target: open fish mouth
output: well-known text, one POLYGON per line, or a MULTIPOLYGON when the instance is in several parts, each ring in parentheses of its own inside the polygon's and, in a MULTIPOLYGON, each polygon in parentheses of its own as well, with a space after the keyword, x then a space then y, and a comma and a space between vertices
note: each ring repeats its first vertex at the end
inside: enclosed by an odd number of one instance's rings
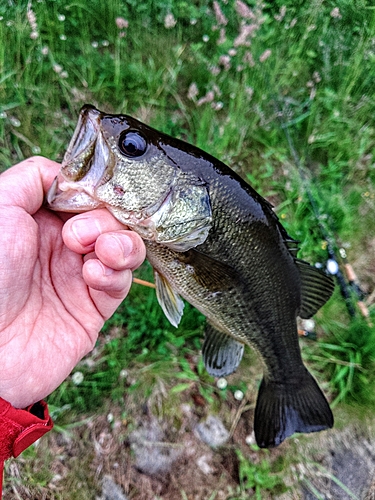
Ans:
POLYGON ((93 199, 89 194, 82 190, 77 190, 77 186, 71 187, 69 183, 64 180, 61 181, 61 177, 60 175, 56 177, 47 194, 46 200, 50 209, 57 211, 78 213, 87 211, 104 206, 104 204, 93 199))
POLYGON ((81 212, 104 206, 102 202, 95 199, 94 194, 96 187, 102 183, 105 176, 106 166, 113 164, 110 160, 111 152, 100 130, 101 112, 92 106, 86 104, 81 110, 76 128, 63 160, 61 169, 48 192, 46 200, 50 208, 57 211, 74 212, 81 212))

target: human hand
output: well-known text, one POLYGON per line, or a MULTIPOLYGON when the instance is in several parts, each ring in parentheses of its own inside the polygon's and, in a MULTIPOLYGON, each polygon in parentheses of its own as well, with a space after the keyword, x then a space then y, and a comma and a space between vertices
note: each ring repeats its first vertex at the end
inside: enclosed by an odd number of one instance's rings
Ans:
POLYGON ((60 165, 41 157, 32 157, 0 174, 0 396, 16 407, 23 408, 40 400, 52 392, 68 375, 81 358, 93 348, 104 321, 110 317, 126 296, 131 286, 132 271, 142 263, 145 257, 145 247, 140 237, 135 233, 126 229, 105 209, 88 212, 71 217, 64 223, 64 215, 52 212, 42 206, 44 196, 58 172, 60 165))

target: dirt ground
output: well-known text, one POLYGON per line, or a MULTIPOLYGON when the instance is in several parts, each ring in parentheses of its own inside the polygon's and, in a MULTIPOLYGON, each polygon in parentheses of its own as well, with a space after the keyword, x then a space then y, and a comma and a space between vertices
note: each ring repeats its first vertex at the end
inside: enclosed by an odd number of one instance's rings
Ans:
POLYGON ((43 500, 61 499, 104 500, 239 500, 248 498, 277 499, 281 500, 296 499, 312 500, 319 499, 375 499, 374 487, 370 487, 375 468, 375 420, 365 418, 359 422, 344 410, 336 412, 336 428, 326 432, 291 438, 278 448, 270 451, 256 450, 253 445, 252 429, 253 405, 245 399, 240 402, 232 398, 218 415, 207 415, 201 402, 184 402, 178 413, 183 417, 177 421, 157 419, 145 405, 135 419, 121 419, 121 409, 112 407, 110 413, 80 420, 81 424, 69 430, 58 429, 41 440, 33 451, 7 463, 4 500, 24 499, 43 500), (252 464, 258 464, 265 458, 273 463, 282 462, 282 476, 286 487, 283 491, 262 489, 261 497, 256 497, 254 489, 241 487, 239 476, 239 461, 236 449, 252 464), (223 443, 216 446, 212 443, 223 443))

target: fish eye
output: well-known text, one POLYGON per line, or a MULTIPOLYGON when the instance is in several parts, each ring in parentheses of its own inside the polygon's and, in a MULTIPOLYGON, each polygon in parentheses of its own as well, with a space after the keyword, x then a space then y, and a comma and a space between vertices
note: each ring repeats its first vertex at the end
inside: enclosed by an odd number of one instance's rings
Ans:
POLYGON ((142 156, 146 151, 147 147, 147 143, 144 137, 138 132, 130 131, 126 131, 120 135, 118 145, 122 153, 127 156, 133 158, 142 156))

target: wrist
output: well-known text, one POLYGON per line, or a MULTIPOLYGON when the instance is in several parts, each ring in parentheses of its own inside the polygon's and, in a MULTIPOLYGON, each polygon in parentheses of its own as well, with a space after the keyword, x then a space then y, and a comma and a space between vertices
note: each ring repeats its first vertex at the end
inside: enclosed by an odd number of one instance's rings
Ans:
POLYGON ((43 435, 53 428, 53 424, 48 412, 47 404, 43 401, 31 405, 24 409, 16 409, 8 402, 0 397, 0 462, 12 457, 16 457, 43 435))

